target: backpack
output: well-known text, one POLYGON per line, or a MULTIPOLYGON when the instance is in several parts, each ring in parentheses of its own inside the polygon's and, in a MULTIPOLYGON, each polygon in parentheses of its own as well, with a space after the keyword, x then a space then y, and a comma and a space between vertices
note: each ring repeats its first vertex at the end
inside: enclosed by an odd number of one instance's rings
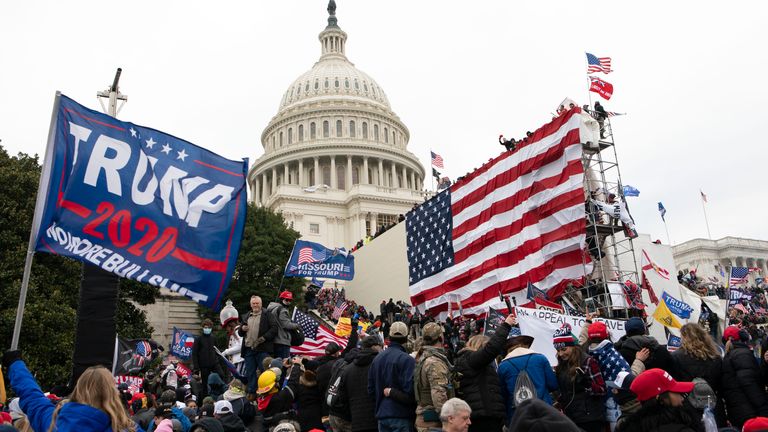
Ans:
POLYGON ((343 399, 340 394, 341 385, 343 384, 343 371, 349 364, 343 358, 339 358, 334 364, 332 368, 330 383, 325 398, 325 402, 329 409, 336 411, 344 411, 348 409, 348 401, 343 399))
POLYGON ((514 363, 510 362, 510 365, 518 371, 518 375, 516 379, 514 389, 512 393, 512 401, 514 406, 517 406, 526 400, 538 398, 538 395, 534 384, 527 371, 527 367, 531 357, 529 354, 523 369, 518 369, 514 363))
POLYGON ((231 402, 233 406, 233 412, 236 413, 246 426, 252 423, 256 417, 257 411, 253 403, 249 402, 245 397, 239 398, 232 401, 231 402))
POLYGON ((289 330, 290 340, 290 345, 294 347, 304 345, 305 337, 300 327, 296 329, 289 330))

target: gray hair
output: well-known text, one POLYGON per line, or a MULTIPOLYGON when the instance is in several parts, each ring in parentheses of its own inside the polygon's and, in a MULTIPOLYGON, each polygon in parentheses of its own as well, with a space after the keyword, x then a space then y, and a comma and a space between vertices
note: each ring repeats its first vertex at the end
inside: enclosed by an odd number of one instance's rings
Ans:
POLYGON ((443 404, 440 413, 440 418, 441 422, 447 422, 449 417, 453 417, 457 416, 459 412, 466 412, 470 415, 472 411, 470 407, 464 400, 457 398, 451 398, 443 404))

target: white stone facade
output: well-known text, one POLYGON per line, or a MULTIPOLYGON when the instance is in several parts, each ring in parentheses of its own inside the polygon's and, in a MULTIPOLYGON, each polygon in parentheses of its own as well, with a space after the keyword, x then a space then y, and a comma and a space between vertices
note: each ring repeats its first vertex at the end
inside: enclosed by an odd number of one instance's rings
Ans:
POLYGON ((723 282, 724 281, 718 269, 722 268, 727 277, 727 267, 734 266, 760 268, 760 274, 751 273, 748 280, 753 283, 755 277, 764 277, 768 272, 768 241, 733 237, 726 237, 718 240, 695 239, 673 246, 674 257, 678 270, 688 271, 696 268, 697 276, 707 279, 712 276, 723 282))
POLYGON ((407 150, 409 131, 392 110, 384 92, 374 80, 354 66, 345 55, 346 34, 336 25, 335 17, 319 36, 323 53, 313 68, 296 79, 284 95, 278 112, 263 131, 261 139, 265 154, 258 159, 249 171, 248 181, 254 203, 283 213, 284 218, 307 240, 318 242, 330 247, 351 247, 367 234, 374 234, 377 226, 391 222, 424 200, 424 168, 415 156, 407 150))

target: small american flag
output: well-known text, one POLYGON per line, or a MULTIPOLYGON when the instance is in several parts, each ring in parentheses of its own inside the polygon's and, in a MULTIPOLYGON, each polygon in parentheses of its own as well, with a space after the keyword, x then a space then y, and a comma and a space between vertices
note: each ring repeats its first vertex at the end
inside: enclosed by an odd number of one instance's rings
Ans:
POLYGON ((339 300, 336 305, 332 314, 332 318, 338 320, 347 308, 349 305, 346 301, 342 300, 339 300))
POLYGON ((626 113, 610 112, 606 112, 606 114, 608 117, 612 117, 626 115, 626 113))
POLYGON ((729 282, 729 286, 732 286, 741 284, 745 284, 747 281, 747 277, 749 273, 749 269, 746 267, 731 267, 729 282))
POLYGON ((444 163, 443 158, 439 155, 431 151, 431 162, 433 166, 443 169, 444 167, 444 163))
POLYGON ((587 60, 588 64, 588 69, 587 73, 603 72, 607 74, 612 72, 611 67, 611 57, 598 57, 590 53, 586 53, 587 60))
POLYGON ((314 318, 294 308, 293 321, 299 324, 305 337, 305 341, 301 346, 291 347, 291 355, 300 355, 313 357, 320 356, 325 354, 325 348, 330 342, 334 342, 343 348, 347 343, 347 339, 338 336, 319 324, 314 318))
POLYGON ((316 251, 310 247, 306 247, 299 250, 298 265, 306 263, 312 263, 322 261, 326 259, 326 255, 324 251, 316 251))

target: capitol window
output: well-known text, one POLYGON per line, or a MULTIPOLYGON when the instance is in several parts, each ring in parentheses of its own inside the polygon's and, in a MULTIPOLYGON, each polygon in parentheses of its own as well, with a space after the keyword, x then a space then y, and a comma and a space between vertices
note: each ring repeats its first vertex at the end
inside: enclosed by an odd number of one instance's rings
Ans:
POLYGON ((366 82, 365 81, 363 85, 364 86, 364 90, 367 94, 368 90, 368 87, 366 82))
POLYGON ((338 79, 339 78, 335 79, 335 85, 334 83, 335 88, 339 88, 340 84, 338 79))
POLYGON ((357 79, 355 79, 354 85, 356 90, 359 90, 359 83, 357 79))
POLYGON ((305 86, 305 93, 308 93, 309 91, 309 82, 307 82, 305 86))
POLYGON ((315 138, 316 140, 316 125, 313 121, 311 124, 310 122, 310 139, 314 140, 315 138))
POLYGON ((392 142, 393 144, 397 144, 396 137, 396 135, 395 131, 392 131, 392 142))
POLYGON ((304 129, 303 125, 299 125, 298 128, 298 137, 299 141, 303 141, 304 139, 304 129))
POLYGON ((282 147, 283 145, 283 132, 281 131, 279 135, 279 146, 282 147))
POLYGON ((341 138, 343 130, 343 125, 341 120, 337 120, 336 125, 336 136, 341 138))
POLYGON ((329 87, 329 81, 326 77, 325 82, 325 88, 328 89, 329 87))
POLYGON ((289 145, 292 144, 292 128, 288 128, 288 143, 289 145))
POLYGON ((374 140, 377 141, 379 140, 379 127, 378 125, 374 125, 374 140))
POLYGON ((368 138, 368 126, 367 122, 363 122, 362 125, 362 130, 363 138, 366 139, 368 138))
POLYGON ((384 131, 384 137, 385 143, 389 143, 388 134, 388 130, 385 126, 384 131))
POLYGON ((310 222, 309 227, 310 234, 320 234, 320 229, 319 224, 315 223, 311 223, 310 222))
POLYGON ((328 138, 329 136, 329 123, 328 121, 324 121, 323 124, 323 136, 324 138, 328 138))
POLYGON ((359 167, 354 167, 352 171, 352 183, 355 184, 359 184, 359 176, 360 171, 359 167))
POLYGON ((349 89, 350 88, 350 84, 348 79, 345 79, 345 88, 349 89))
POLYGON ((319 89, 319 80, 316 79, 315 82, 314 86, 315 90, 319 89))
POLYGON ((324 166, 320 169, 322 169, 322 180, 321 184, 326 185, 331 185, 331 171, 330 166, 324 166))
POLYGON ((356 137, 356 128, 355 121, 350 121, 349 126, 349 133, 350 137, 356 137))

